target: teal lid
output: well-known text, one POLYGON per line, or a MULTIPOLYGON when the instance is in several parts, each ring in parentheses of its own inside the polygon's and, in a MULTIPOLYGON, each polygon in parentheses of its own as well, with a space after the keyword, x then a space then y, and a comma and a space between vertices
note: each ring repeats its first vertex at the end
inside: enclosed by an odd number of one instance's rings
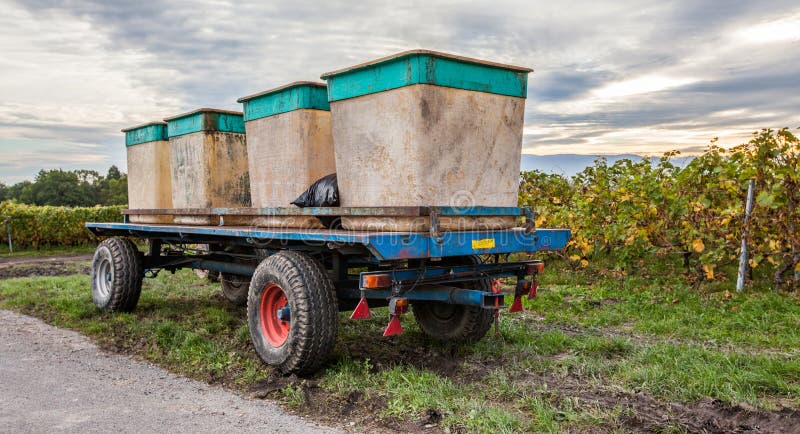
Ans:
POLYGON ((168 136, 173 137, 186 134, 203 131, 213 131, 239 133, 245 133, 243 116, 241 112, 223 110, 206 108, 202 108, 190 112, 166 118, 168 136))
POLYGON ((239 98, 237 102, 243 103, 245 121, 249 121, 301 109, 313 109, 329 111, 330 107, 327 96, 327 87, 325 83, 321 83, 306 81, 299 81, 255 94, 239 98))
POLYGON ((162 121, 155 121, 120 130, 125 134, 126 147, 148 142, 166 140, 168 139, 167 130, 167 123, 162 121))
POLYGON ((527 78, 532 69, 528 68, 491 62, 428 50, 410 50, 351 67, 326 73, 320 77, 328 82, 328 98, 330 102, 351 98, 417 84, 427 84, 525 98, 527 94, 527 78))

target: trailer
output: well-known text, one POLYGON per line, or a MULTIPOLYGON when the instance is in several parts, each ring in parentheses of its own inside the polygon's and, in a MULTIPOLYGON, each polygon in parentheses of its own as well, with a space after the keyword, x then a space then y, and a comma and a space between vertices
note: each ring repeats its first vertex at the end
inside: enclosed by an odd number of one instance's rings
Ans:
POLYGON ((522 296, 535 297, 543 262, 538 260, 509 261, 509 255, 563 249, 571 235, 568 229, 535 229, 532 209, 521 207, 434 207, 169 209, 123 210, 124 223, 86 223, 87 229, 104 239, 96 249, 91 267, 91 284, 94 303, 106 311, 130 311, 136 308, 144 278, 154 277, 161 271, 173 272, 185 268, 219 271, 224 296, 233 303, 247 307, 248 326, 255 349, 263 361, 287 373, 310 373, 320 368, 336 345, 339 311, 352 311, 351 319, 369 318, 373 307, 388 306, 389 317, 383 336, 392 336, 403 332, 399 318, 410 310, 423 333, 439 341, 475 342, 485 335, 505 305, 505 295, 497 279, 505 277, 517 278, 509 312, 520 311, 522 296), (430 228, 424 232, 353 231, 338 229, 285 229, 225 225, 225 220, 238 221, 247 216, 313 216, 327 221, 348 216, 377 218, 410 217, 424 219, 430 228), (439 231, 439 218, 458 216, 483 217, 512 216, 524 221, 524 226, 505 230, 439 231), (209 216, 220 222, 217 226, 130 223, 130 216, 147 215, 176 216, 209 216), (147 251, 142 253, 132 239, 147 241, 147 251))

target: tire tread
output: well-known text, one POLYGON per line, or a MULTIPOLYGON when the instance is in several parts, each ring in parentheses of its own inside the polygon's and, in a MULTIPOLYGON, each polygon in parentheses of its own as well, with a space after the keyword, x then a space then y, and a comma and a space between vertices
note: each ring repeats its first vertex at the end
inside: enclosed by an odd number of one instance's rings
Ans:
MULTIPOLYGON (((293 338, 286 343, 291 346, 288 357, 278 366, 283 373, 307 374, 316 371, 325 362, 335 346, 338 332, 338 311, 336 294, 333 285, 324 268, 320 262, 301 252, 286 250, 270 256, 259 264, 252 280, 248 302, 248 315, 257 315, 259 301, 257 294, 261 293, 255 285, 260 285, 261 275, 279 276, 288 284, 288 288, 281 288, 286 292, 292 292, 291 296, 294 305, 291 314, 293 327, 297 327, 292 333, 293 338)), ((252 335, 254 333, 253 324, 259 324, 249 320, 252 335)), ((258 349, 259 344, 254 336, 254 343, 258 349)))

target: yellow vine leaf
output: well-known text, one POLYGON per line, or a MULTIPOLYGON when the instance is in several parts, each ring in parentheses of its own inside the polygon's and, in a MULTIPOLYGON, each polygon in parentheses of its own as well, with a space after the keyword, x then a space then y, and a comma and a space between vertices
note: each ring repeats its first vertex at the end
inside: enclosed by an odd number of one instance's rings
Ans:
POLYGON ((714 265, 710 266, 706 264, 705 263, 702 267, 706 275, 706 279, 711 280, 715 279, 714 278, 714 265))
POLYGON ((700 253, 701 253, 705 250, 705 246, 702 240, 700 239, 695 239, 692 243, 692 248, 695 252, 700 253))
POLYGON ((579 261, 582 258, 578 255, 571 255, 569 258, 570 261, 575 262, 579 261))
POLYGON ((589 262, 587 261, 589 260, 583 259, 580 261, 581 267, 583 267, 584 268, 588 266, 589 262))
POLYGON ((800 263, 798 263, 795 268, 795 271, 799 273, 800 273, 800 263))
POLYGON ((760 264, 757 261, 751 258, 751 259, 748 260, 748 264, 749 264, 751 268, 755 268, 760 264))

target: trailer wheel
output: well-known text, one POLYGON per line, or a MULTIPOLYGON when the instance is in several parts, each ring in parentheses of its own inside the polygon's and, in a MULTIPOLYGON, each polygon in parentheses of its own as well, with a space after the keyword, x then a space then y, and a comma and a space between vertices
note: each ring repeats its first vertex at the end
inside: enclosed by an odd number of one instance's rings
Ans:
POLYGON ((219 279, 221 283, 222 292, 225 298, 236 306, 246 306, 247 304, 250 279, 244 276, 234 274, 220 273, 219 275, 219 279))
POLYGON ((248 325, 253 343, 258 354, 266 363, 278 367, 282 372, 303 374, 315 371, 325 362, 337 342, 338 312, 336 293, 323 265, 306 254, 294 251, 282 251, 266 258, 260 263, 251 279, 247 304, 248 325))
MULTIPOLYGON (((483 338, 491 327, 494 317, 494 311, 477 306, 458 305, 439 302, 414 302, 412 310, 415 318, 422 331, 431 338, 441 341, 476 342, 483 338)), ((442 260, 444 265, 463 265, 478 264, 482 262, 478 256, 466 256, 442 260)), ((471 288, 485 291, 491 291, 491 280, 487 278, 479 281, 480 288, 475 288, 473 283, 471 288)))
POLYGON ((141 291, 143 275, 142 255, 132 241, 125 238, 115 237, 103 240, 96 249, 91 266, 91 284, 93 301, 98 308, 108 311, 132 311, 137 305, 141 291))

